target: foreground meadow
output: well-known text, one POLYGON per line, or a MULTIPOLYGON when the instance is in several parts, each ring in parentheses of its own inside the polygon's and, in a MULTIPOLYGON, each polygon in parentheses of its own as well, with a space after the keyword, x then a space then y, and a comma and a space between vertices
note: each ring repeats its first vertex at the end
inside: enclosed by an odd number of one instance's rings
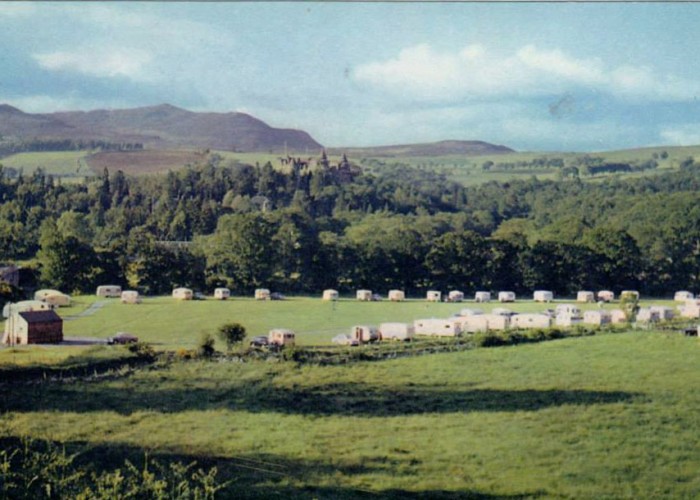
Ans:
POLYGON ((233 480, 221 496, 270 498, 451 497, 697 498, 700 493, 698 430, 700 426, 700 374, 696 368, 700 346, 696 338, 657 332, 629 332, 532 344, 340 366, 299 365, 291 362, 229 362, 179 361, 93 379, 25 384, 0 383, 0 438, 27 436, 66 444, 69 449, 83 452, 78 459, 113 468, 125 458, 172 457, 219 468, 219 477, 233 480))

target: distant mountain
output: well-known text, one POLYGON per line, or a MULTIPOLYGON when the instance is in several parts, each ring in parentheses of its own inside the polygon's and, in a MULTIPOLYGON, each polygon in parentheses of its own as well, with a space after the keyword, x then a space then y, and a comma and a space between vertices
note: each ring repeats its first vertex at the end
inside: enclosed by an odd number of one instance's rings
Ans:
POLYGON ((344 152, 355 157, 362 156, 369 157, 424 157, 454 155, 476 156, 484 155, 514 153, 514 150, 502 145, 496 145, 481 141, 469 141, 448 140, 439 142, 386 146, 351 148, 330 148, 328 153, 335 154, 344 152))
POLYGON ((249 152, 285 151, 296 152, 317 152, 323 147, 307 133, 299 130, 274 128, 247 114, 234 112, 226 113, 201 113, 188 111, 168 104, 130 109, 58 112, 49 114, 29 114, 9 105, 0 105, 0 134, 6 137, 13 137, 24 140, 35 139, 103 140, 113 142, 139 142, 150 148, 167 148, 190 147, 249 152))

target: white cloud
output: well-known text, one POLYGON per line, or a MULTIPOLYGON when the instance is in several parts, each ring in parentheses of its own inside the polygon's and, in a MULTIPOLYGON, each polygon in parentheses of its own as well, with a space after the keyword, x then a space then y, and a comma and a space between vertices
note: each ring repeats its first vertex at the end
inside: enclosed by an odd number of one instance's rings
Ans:
POLYGON ((83 74, 100 77, 125 77, 135 80, 149 80, 147 74, 144 70, 151 60, 152 56, 143 50, 105 49, 94 51, 84 47, 73 52, 64 51, 36 54, 32 55, 41 67, 49 70, 68 71, 75 71, 83 74))
POLYGON ((625 99, 648 99, 660 101, 676 101, 692 99, 700 93, 700 83, 672 76, 658 76, 648 67, 631 65, 609 68, 598 58, 575 58, 558 49, 545 50, 532 45, 526 45, 513 53, 503 54, 489 52, 482 45, 470 45, 457 52, 439 52, 426 43, 401 50, 395 58, 384 61, 366 63, 355 68, 353 76, 356 81, 414 99, 446 101, 468 97, 539 96, 568 92, 576 87, 605 92, 625 99))
POLYGON ((692 124, 685 124, 667 128, 660 131, 661 144, 683 146, 700 145, 700 123, 696 123, 692 124))

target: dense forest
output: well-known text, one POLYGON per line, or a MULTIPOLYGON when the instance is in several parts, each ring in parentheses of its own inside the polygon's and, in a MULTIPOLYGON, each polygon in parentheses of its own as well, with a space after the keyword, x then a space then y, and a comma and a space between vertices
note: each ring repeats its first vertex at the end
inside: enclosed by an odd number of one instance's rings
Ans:
POLYGON ((205 291, 223 284, 242 294, 262 285, 284 293, 315 293, 328 286, 347 292, 363 287, 381 292, 399 287, 414 295, 429 289, 458 289, 470 293, 477 289, 527 291, 546 288, 564 296, 582 289, 637 289, 649 295, 667 295, 678 289, 696 290, 700 279, 700 167, 692 163, 677 172, 634 179, 585 182, 576 177, 557 181, 526 180, 465 187, 431 171, 402 165, 364 172, 339 168, 275 168, 270 164, 252 166, 229 162, 212 153, 207 164, 195 165, 160 176, 129 177, 120 172, 106 172, 84 183, 66 183, 39 170, 30 175, 9 176, 0 166, 0 262, 26 261, 23 277, 28 286, 46 285, 69 292, 92 292, 98 284, 113 283, 135 288, 147 294, 169 293, 174 286, 188 286, 205 291))

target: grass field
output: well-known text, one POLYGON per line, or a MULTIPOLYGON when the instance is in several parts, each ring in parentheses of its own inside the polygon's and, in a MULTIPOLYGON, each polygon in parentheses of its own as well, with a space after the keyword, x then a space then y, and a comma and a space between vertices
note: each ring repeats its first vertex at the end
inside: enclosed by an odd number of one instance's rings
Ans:
MULTIPOLYGON (((443 174, 466 186, 478 185, 491 181, 504 182, 535 177, 541 180, 553 180, 557 178, 557 168, 538 168, 498 171, 500 170, 484 171, 481 166, 486 162, 505 163, 528 162, 541 158, 563 158, 567 164, 579 157, 586 156, 599 157, 609 163, 644 161, 651 159, 654 152, 658 155, 665 151, 669 154, 667 159, 657 159, 659 165, 656 169, 637 172, 610 174, 601 174, 591 177, 582 177, 583 180, 594 182, 615 177, 633 178, 642 176, 657 175, 676 170, 681 162, 688 157, 700 158, 700 146, 686 146, 684 147, 663 147, 643 148, 604 152, 581 153, 565 152, 522 152, 476 156, 408 157, 375 158, 377 160, 388 163, 403 163, 443 174)), ((379 172, 381 168, 373 167, 379 172)))
POLYGON ((218 466, 222 478, 235 479, 222 497, 253 498, 501 498, 697 498, 700 494, 698 430, 700 403, 697 339, 655 332, 634 332, 554 341, 536 344, 332 367, 259 362, 237 363, 181 362, 107 379, 25 385, 0 384, 0 436, 29 436, 64 443, 71 449, 83 450, 83 461, 107 461, 125 456, 175 457, 218 466))
POLYGON ((87 163, 85 158, 91 153, 88 151, 62 151, 60 152, 34 152, 20 153, 0 159, 0 164, 9 167, 23 170, 25 174, 31 174, 38 168, 42 168, 47 174, 51 174, 56 176, 77 177, 82 177, 94 175, 87 163))
MULTIPOLYGON (((154 343, 157 349, 195 348, 201 331, 213 332, 221 325, 228 322, 241 322, 251 336, 266 334, 272 328, 289 328, 297 332, 297 342, 302 345, 329 344, 332 337, 339 333, 348 333, 352 325, 363 324, 376 325, 382 322, 411 322, 416 319, 445 318, 459 312, 462 308, 475 307, 487 311, 504 305, 494 302, 488 304, 460 303, 431 303, 424 300, 414 299, 398 303, 386 301, 374 302, 360 302, 353 299, 344 299, 334 302, 323 301, 315 297, 291 297, 283 301, 257 301, 251 298, 236 297, 231 300, 178 301, 168 297, 147 297, 140 305, 124 305, 115 299, 102 300, 103 307, 91 315, 64 322, 64 334, 71 336, 91 336, 105 338, 119 331, 130 331, 145 341, 154 343)), ((527 300, 504 306, 517 312, 541 311, 569 301, 560 300, 550 304, 540 304, 527 300)), ((75 297, 75 304, 72 308, 58 310, 63 317, 77 316, 98 298, 93 296, 75 297)), ((672 301, 653 301, 654 304, 675 306, 672 301)), ((581 309, 598 309, 597 304, 583 304, 581 309)), ((616 303, 605 305, 606 308, 617 308, 616 303)))

